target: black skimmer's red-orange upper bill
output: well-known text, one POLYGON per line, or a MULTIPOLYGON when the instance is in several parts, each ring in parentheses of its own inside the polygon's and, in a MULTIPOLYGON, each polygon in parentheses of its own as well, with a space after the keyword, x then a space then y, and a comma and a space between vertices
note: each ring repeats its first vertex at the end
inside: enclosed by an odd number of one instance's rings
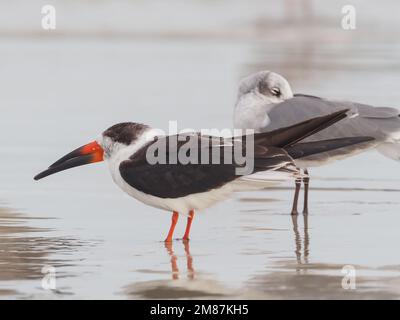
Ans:
MULTIPOLYGON (((219 151, 219 162, 202 163, 201 156, 206 149, 208 155, 212 155, 216 149, 221 150, 228 145, 232 146, 232 139, 207 136, 197 133, 169 136, 159 136, 159 132, 146 125, 130 122, 117 124, 104 131, 99 139, 73 151, 52 164, 48 169, 33 178, 38 180, 54 173, 85 164, 107 160, 113 180, 124 192, 148 205, 173 212, 173 219, 166 241, 171 241, 179 213, 188 214, 187 228, 183 239, 188 240, 194 210, 201 210, 229 196, 232 192, 264 187, 269 184, 269 180, 252 179, 253 175, 265 171, 276 171, 291 177, 298 175, 298 169, 293 165, 294 159, 346 146, 371 140, 371 137, 357 137, 327 140, 309 143, 297 143, 301 140, 346 117, 346 109, 332 114, 312 119, 268 133, 255 134, 252 140, 254 153, 252 155, 253 171, 245 175, 238 174, 237 169, 243 168, 244 164, 231 157, 230 161, 226 161, 227 153, 219 151), (147 155, 156 144, 163 145, 159 142, 166 142, 166 163, 150 163, 147 155), (195 152, 197 161, 183 164, 178 156, 182 151, 187 152, 195 152)), ((242 142, 240 146, 243 155, 246 151, 247 136, 234 137, 242 142)))

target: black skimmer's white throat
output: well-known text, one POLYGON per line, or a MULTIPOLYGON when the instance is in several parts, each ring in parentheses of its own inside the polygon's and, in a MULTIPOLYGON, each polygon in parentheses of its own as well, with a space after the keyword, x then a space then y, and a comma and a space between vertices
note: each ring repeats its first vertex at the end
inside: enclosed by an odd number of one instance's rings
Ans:
MULTIPOLYGON (((346 117, 346 109, 328 115, 312 119, 268 133, 254 134, 254 151, 252 158, 254 165, 253 174, 239 176, 237 169, 244 166, 233 159, 225 162, 226 152, 220 152, 220 163, 181 163, 176 155, 187 146, 187 141, 179 135, 159 137, 159 132, 146 125, 134 123, 123 123, 117 124, 104 131, 99 139, 81 147, 64 156, 33 178, 38 180, 47 176, 70 168, 104 160, 108 162, 113 180, 124 192, 148 205, 173 212, 171 226, 166 241, 172 241, 173 232, 180 213, 188 216, 186 229, 183 239, 188 240, 191 225, 195 210, 201 210, 227 197, 234 191, 241 191, 268 186, 268 180, 251 179, 254 174, 265 171, 276 171, 294 178, 298 173, 293 160, 305 156, 371 140, 371 137, 358 137, 319 141, 310 143, 298 143, 303 139, 329 126, 346 117), (156 163, 149 163, 147 155, 149 150, 162 140, 168 141, 176 141, 176 147, 166 149, 170 157, 172 152, 176 156, 167 159, 178 159, 178 162, 156 163)), ((196 147, 189 150, 199 156, 207 149, 210 156, 215 148, 221 149, 228 144, 232 145, 232 139, 207 136, 197 133, 185 134, 185 138, 190 137, 196 147), (209 143, 200 143, 205 139, 209 143)), ((241 152, 245 151, 245 140, 246 136, 242 136, 241 152)))

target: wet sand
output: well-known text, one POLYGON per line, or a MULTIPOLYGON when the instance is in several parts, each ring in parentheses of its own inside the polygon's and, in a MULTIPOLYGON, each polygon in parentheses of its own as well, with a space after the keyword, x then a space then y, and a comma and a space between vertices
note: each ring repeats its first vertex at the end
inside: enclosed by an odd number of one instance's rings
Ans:
MULTIPOLYGON (((296 28, 272 24, 267 10, 264 15, 249 11, 237 25, 227 18, 216 33, 210 18, 208 28, 201 29, 201 19, 197 18, 186 35, 179 32, 179 25, 170 29, 138 30, 132 25, 128 35, 113 29, 106 34, 80 27, 55 37, 23 33, 25 29, 10 29, 0 37, 1 129, 3 133, 0 173, 0 297, 5 299, 28 298, 86 299, 91 298, 131 299, 164 298, 178 299, 213 298, 293 299, 356 298, 398 299, 400 295, 400 257, 398 252, 400 215, 399 164, 372 152, 325 167, 311 170, 310 214, 306 222, 301 214, 296 220, 289 215, 293 189, 290 182, 266 191, 238 194, 233 198, 195 216, 190 244, 177 240, 167 247, 162 241, 169 226, 170 215, 142 204, 122 193, 112 182, 106 164, 97 164, 64 172, 35 183, 32 177, 66 152, 92 140, 103 130, 114 123, 128 120, 147 123, 165 129, 169 120, 178 120, 180 128, 230 128, 237 83, 240 77, 256 70, 268 68, 283 74, 291 81, 294 91, 388 106, 400 105, 399 44, 387 35, 395 21, 388 19, 380 30, 362 24, 353 34, 337 28, 335 15, 303 26, 300 22, 292 22, 296 28), (44 290, 41 286, 44 265, 55 266, 57 273, 57 290, 44 290), (356 290, 342 289, 342 267, 350 264, 356 268, 356 290)), ((181 218, 176 235, 183 233, 185 220, 181 218)))

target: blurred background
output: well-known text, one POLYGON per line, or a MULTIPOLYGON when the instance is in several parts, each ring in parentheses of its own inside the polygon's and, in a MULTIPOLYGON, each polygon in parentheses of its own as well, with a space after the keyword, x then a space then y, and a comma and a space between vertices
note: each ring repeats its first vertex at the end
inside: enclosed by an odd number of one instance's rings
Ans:
POLYGON ((293 91, 340 99, 349 99, 369 104, 395 107, 400 105, 400 37, 399 2, 394 0, 346 1, 298 0, 104 0, 12 1, 0 0, 0 157, 0 298, 197 298, 201 297, 304 298, 398 298, 400 261, 398 255, 399 165, 372 152, 312 171, 311 214, 308 221, 293 221, 289 215, 292 190, 291 183, 270 191, 239 195, 199 215, 195 222, 190 249, 177 242, 175 250, 161 243, 169 223, 169 215, 143 205, 123 194, 113 185, 104 163, 70 171, 37 183, 32 177, 66 152, 92 140, 110 125, 123 121, 141 122, 166 129, 170 120, 177 120, 181 128, 230 128, 238 81, 252 72, 267 69, 283 74, 292 85, 293 91), (355 265, 360 275, 358 290, 343 291, 341 267, 347 264, 355 265), (41 286, 42 268, 47 263, 57 269, 57 290, 46 290, 41 286), (52 5, 56 10, 56 30, 42 30, 43 5, 52 5), (353 5, 356 10, 356 30, 343 30, 343 5, 353 5))

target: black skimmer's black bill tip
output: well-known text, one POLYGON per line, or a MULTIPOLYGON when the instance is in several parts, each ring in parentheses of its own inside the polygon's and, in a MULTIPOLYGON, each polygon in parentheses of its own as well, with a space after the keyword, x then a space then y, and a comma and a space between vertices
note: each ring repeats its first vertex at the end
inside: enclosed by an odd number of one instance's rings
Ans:
POLYGON ((45 177, 61 171, 63 171, 74 167, 81 166, 87 164, 92 163, 93 157, 90 153, 89 155, 82 155, 66 161, 62 163, 57 166, 50 167, 37 175, 34 178, 34 180, 39 180, 45 177))
POLYGON ((78 148, 59 159, 48 168, 34 177, 34 180, 39 180, 45 177, 61 171, 63 171, 75 167, 97 162, 102 161, 104 152, 101 146, 95 141, 78 148))

